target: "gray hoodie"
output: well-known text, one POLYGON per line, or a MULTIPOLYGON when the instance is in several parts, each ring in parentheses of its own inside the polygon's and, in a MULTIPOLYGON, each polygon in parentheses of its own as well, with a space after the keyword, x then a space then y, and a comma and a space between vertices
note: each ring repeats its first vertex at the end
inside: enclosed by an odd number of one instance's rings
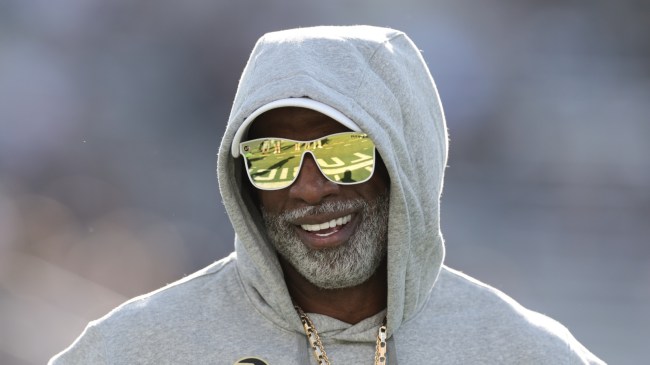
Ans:
POLYGON ((268 103, 285 98, 309 98, 331 106, 355 122, 375 143, 391 178, 388 241, 388 294, 386 311, 353 325, 322 315, 310 314, 333 364, 371 364, 374 357, 377 328, 386 314, 389 340, 388 364, 602 364, 558 322, 525 308, 501 292, 442 264, 445 252, 440 226, 440 200, 447 157, 447 133, 442 107, 433 80, 418 49, 404 33, 384 28, 358 26, 304 28, 266 34, 258 41, 243 72, 219 152, 218 175, 221 194, 236 234, 234 254, 198 272, 156 291, 128 301, 99 320, 93 321, 70 347, 52 359, 50 364, 231 364, 239 363, 315 364, 300 319, 294 310, 276 254, 266 236, 260 215, 249 196, 242 189, 242 158, 232 158, 231 147, 237 130, 247 116, 268 103), (249 361, 245 358, 257 358, 264 362, 249 361))

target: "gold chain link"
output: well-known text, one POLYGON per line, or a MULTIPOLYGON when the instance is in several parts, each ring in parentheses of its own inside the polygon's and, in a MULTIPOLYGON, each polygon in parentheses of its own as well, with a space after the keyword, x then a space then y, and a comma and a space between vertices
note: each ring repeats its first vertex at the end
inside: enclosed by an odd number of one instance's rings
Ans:
MULTIPOLYGON (((295 305, 295 308, 299 315, 308 340, 312 348, 314 356, 318 364, 319 365, 331 365, 319 335, 312 321, 307 315, 299 306, 295 305)), ((376 341, 375 362, 374 360, 375 365, 386 365, 387 358, 386 353, 387 349, 386 336, 387 329, 386 324, 386 318, 384 318, 381 326, 380 326, 376 341)))
POLYGON ((310 318, 304 313, 300 307, 296 306, 295 307, 298 312, 306 334, 309 342, 312 348, 315 358, 319 365, 331 365, 328 358, 317 331, 310 318))
POLYGON ((376 341, 375 365, 386 365, 387 356, 386 355, 387 348, 386 337, 387 328, 386 325, 386 319, 385 317, 381 326, 380 326, 378 335, 376 341))

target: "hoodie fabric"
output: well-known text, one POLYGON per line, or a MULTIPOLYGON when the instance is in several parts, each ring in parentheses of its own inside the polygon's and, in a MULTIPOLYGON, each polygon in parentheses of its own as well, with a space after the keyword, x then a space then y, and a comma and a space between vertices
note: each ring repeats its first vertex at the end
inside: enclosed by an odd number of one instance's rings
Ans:
POLYGON ((385 315, 389 334, 388 364, 602 364, 558 322, 524 308, 506 295, 491 287, 443 265, 444 248, 440 225, 440 200, 447 157, 447 130, 436 86, 418 49, 404 33, 390 29, 365 26, 304 28, 266 34, 258 41, 243 72, 218 155, 218 175, 221 194, 236 234, 234 253, 209 267, 153 293, 130 300, 101 319, 90 323, 73 345, 52 359, 50 364, 168 364, 315 364, 300 320, 292 304, 274 248, 266 236, 261 217, 250 196, 242 190, 242 161, 230 153, 234 137, 245 118, 268 103, 287 98, 309 98, 330 106, 347 116, 374 141, 391 178, 387 260, 388 278, 387 310, 353 325, 323 315, 310 314, 332 364, 370 364, 374 358, 377 329, 385 315))

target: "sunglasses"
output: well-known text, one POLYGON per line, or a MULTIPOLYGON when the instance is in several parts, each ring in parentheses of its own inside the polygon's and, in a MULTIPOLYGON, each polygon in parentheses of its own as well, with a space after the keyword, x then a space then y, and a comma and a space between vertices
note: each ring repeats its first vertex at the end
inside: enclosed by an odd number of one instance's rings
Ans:
POLYGON ((367 134, 359 132, 345 132, 330 135, 308 141, 299 141, 281 138, 269 137, 251 140, 240 143, 240 152, 243 157, 246 170, 249 178, 254 187, 261 190, 279 190, 290 186, 297 178, 306 153, 310 153, 313 157, 322 174, 329 180, 338 184, 346 185, 359 184, 367 181, 373 176, 375 165, 375 145, 367 134))

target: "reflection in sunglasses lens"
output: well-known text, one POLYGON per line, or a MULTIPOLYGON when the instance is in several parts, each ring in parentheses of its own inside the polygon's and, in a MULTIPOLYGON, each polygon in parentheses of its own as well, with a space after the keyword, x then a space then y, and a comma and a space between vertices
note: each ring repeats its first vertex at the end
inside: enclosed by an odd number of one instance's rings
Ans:
POLYGON ((367 181, 374 173, 375 147, 372 141, 366 134, 357 132, 346 132, 331 135, 311 141, 297 141, 278 138, 265 138, 242 142, 240 146, 241 153, 244 157, 247 171, 252 184, 257 188, 264 190, 275 190, 285 188, 291 185, 298 175, 300 166, 306 152, 311 153, 324 176, 331 181, 341 184, 355 184, 367 181))

